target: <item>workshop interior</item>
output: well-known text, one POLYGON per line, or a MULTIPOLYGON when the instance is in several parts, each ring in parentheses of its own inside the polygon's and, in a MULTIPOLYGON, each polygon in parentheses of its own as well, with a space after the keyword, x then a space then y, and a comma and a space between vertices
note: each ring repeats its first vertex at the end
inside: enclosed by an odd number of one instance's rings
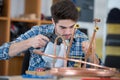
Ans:
MULTIPOLYGON (((87 62, 86 58, 87 59, 89 55, 85 55, 84 60, 82 59, 78 60, 69 58, 70 57, 62 57, 56 56, 57 51, 53 50, 49 49, 48 52, 46 47, 45 51, 49 53, 55 53, 50 55, 42 53, 41 53, 37 50, 36 49, 35 53, 40 54, 45 58, 49 57, 53 59, 53 67, 51 68, 39 68, 35 71, 28 71, 28 68, 30 56, 29 51, 26 51, 25 54, 23 53, 8 60, 0 60, 0 80, 14 80, 18 79, 22 80, 31 78, 31 80, 45 79, 54 80, 107 80, 120 80, 120 0, 71 0, 76 6, 76 7, 79 12, 79 18, 76 25, 74 25, 75 29, 77 29, 81 31, 87 35, 90 41, 90 46, 88 47, 92 46, 92 44, 96 45, 95 49, 97 56, 102 64, 98 64, 87 62), (79 63, 79 65, 89 65, 93 67, 91 68, 81 67, 81 66, 73 68, 74 67, 67 67, 67 61, 71 61, 79 63), (57 59, 65 61, 64 67, 58 68, 54 67, 54 61, 57 59)), ((51 5, 55 3, 60 0, 0 0, 0 45, 1 47, 4 43, 9 42, 14 40, 19 36, 27 31, 32 27, 36 25, 38 25, 53 24, 51 18, 52 20, 50 9, 51 5)), ((49 44, 53 43, 51 47, 53 49, 54 47, 59 48, 54 45, 61 44, 64 39, 54 34, 47 34, 44 36, 47 36, 51 41, 52 42, 47 44, 49 44)), ((68 47, 68 53, 70 48, 71 47, 68 47)), ((72 42, 73 35, 72 36, 71 40, 72 42)), ((69 45, 73 44, 70 42, 69 45)))

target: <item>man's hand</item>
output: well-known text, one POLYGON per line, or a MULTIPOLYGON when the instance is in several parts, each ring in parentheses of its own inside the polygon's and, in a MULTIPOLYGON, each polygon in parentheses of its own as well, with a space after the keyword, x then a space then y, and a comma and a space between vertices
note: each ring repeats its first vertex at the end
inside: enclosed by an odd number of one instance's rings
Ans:
MULTIPOLYGON (((96 53, 95 50, 95 44, 92 44, 91 48, 90 46, 89 48, 90 42, 88 41, 83 41, 82 44, 82 49, 85 54, 86 55, 90 55, 88 56, 90 60, 90 62, 92 62, 98 64, 99 64, 99 62, 98 57, 94 54, 96 53), (93 57, 94 55, 94 59, 93 57)), ((93 43, 94 43, 94 42, 93 41, 93 43)))
MULTIPOLYGON (((89 46, 90 42, 88 41, 83 41, 82 44, 82 49, 85 54, 87 54, 87 53, 89 46)), ((93 47, 89 48, 92 49, 92 48, 93 47)))
POLYGON ((32 38, 28 39, 31 46, 31 47, 38 48, 44 47, 49 40, 46 36, 42 35, 38 35, 32 38))

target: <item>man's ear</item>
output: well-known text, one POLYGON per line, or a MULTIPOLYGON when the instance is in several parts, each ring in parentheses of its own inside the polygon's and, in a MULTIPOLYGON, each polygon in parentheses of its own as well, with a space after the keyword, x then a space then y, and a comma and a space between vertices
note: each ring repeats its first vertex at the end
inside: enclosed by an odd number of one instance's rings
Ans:
POLYGON ((55 23, 52 17, 52 22, 55 27, 55 23))

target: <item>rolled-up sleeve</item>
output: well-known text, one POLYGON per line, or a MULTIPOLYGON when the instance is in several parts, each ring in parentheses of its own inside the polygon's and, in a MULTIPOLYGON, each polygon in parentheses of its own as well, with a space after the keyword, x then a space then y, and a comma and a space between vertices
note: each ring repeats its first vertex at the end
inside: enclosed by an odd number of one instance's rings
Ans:
POLYGON ((6 43, 1 46, 0 47, 0 60, 6 60, 10 58, 9 53, 8 55, 9 51, 9 48, 11 44, 10 42, 8 43, 6 43))
MULTIPOLYGON (((35 26, 33 27, 25 33, 20 35, 20 36, 13 41, 12 42, 4 43, 4 44, 0 46, 0 60, 6 60, 12 57, 9 56, 9 49, 11 45, 11 44, 22 41, 35 36, 39 33, 38 32, 39 27, 37 26, 35 26)), ((20 54, 19 52, 17 55, 16 53, 16 56, 20 54)), ((24 52, 24 51, 23 50, 23 52, 24 52)))

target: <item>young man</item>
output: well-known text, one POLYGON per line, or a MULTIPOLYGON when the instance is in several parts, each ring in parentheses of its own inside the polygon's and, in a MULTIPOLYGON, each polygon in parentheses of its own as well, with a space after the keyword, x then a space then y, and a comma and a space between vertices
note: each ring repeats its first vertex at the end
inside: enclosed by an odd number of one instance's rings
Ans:
MULTIPOLYGON (((51 25, 47 25, 35 26, 30 29, 30 30, 25 33, 21 35, 14 41, 7 43, 6 43, 0 47, 0 59, 8 59, 19 54, 20 53, 24 51, 29 50, 31 54, 31 56, 29 64, 29 70, 34 70, 39 67, 45 67, 46 62, 42 58, 42 56, 38 54, 34 54, 32 48, 41 48, 45 47, 46 43, 46 41, 50 41, 49 40, 46 36, 43 35, 46 34, 53 33, 57 35, 60 35, 64 37, 64 39, 69 40, 71 37, 72 32, 74 28, 73 26, 75 25, 78 19, 78 12, 75 5, 69 0, 60 0, 62 1, 55 3, 57 4, 53 4, 51 8, 52 20, 53 24, 51 25)), ((84 56, 84 52, 87 50, 88 42, 88 38, 86 37, 74 37, 72 45, 69 56, 83 57, 84 56)), ((78 30, 76 30, 74 36, 86 36, 85 34, 78 30)), ((68 62, 68 66, 74 66, 74 63, 72 62, 68 62)), ((89 61, 93 61, 91 57, 89 61)), ((100 61, 96 62, 99 63, 99 62, 100 61)), ((96 59, 97 61, 97 58, 96 59)))

